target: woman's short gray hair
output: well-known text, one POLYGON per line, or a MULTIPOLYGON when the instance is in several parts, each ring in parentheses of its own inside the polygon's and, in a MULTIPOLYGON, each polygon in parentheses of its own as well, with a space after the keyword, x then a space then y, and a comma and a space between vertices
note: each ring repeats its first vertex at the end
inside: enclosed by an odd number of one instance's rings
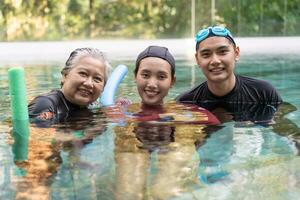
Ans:
POLYGON ((61 74, 63 75, 67 75, 69 73, 70 69, 74 67, 83 57, 91 57, 99 60, 104 63, 105 67, 105 78, 104 76, 105 84, 111 72, 112 68, 107 58, 103 52, 96 48, 78 48, 71 52, 71 53, 65 64, 65 67, 61 70, 61 74))

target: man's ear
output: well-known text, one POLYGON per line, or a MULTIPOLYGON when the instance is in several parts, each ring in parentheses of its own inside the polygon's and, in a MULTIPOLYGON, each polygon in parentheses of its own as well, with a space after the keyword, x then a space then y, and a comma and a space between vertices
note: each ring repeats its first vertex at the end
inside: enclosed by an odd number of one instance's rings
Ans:
POLYGON ((240 58, 240 49, 237 45, 237 47, 235 47, 235 61, 238 61, 240 58))
POLYGON ((196 51, 195 55, 195 59, 198 66, 200 67, 198 59, 198 52, 196 51))

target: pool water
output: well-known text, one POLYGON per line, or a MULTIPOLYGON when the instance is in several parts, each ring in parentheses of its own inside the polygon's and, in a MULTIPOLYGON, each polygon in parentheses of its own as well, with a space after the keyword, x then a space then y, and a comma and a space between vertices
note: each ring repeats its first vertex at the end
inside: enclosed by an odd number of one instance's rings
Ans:
MULTIPOLYGON (((87 115, 83 114, 60 124, 31 124, 29 128, 30 132, 30 140, 26 143, 15 143, 11 133, 12 127, 8 89, 7 67, 0 68, 0 113, 0 199, 204 199, 298 199, 300 194, 300 160, 299 156, 300 128, 300 80, 300 58, 296 56, 275 56, 263 55, 258 57, 243 57, 236 68, 237 73, 266 80, 272 83, 278 90, 285 102, 271 120, 267 123, 256 123, 246 118, 234 118, 236 113, 221 111, 215 113, 222 123, 218 125, 207 125, 203 115, 195 117, 195 113, 182 109, 169 102, 165 107, 168 112, 164 114, 164 120, 142 121, 125 119, 123 114, 111 112, 109 116, 107 109, 96 109, 87 115), (28 162, 17 162, 14 158, 28 156, 28 162), (173 118, 165 117, 171 113, 173 118)), ((28 99, 60 86, 60 65, 46 66, 25 66, 28 99)), ((180 93, 202 82, 204 78, 199 69, 190 61, 179 61, 176 70, 177 81, 166 100, 171 101, 180 93)), ((129 74, 119 87, 118 96, 128 98, 137 103, 139 99, 133 80, 133 62, 124 61, 129 67, 129 74)), ((260 116, 259 107, 251 110, 244 111, 243 116, 260 116), (254 115, 244 115, 252 111, 254 115)), ((139 104, 133 104, 127 112, 131 113, 140 112, 139 104)))

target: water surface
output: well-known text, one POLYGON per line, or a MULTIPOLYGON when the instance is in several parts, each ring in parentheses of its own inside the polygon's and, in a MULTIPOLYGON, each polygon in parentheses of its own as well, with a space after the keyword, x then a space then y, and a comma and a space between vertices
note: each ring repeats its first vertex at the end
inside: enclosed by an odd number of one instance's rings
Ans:
MULTIPOLYGON (((299 80, 300 70, 300 60, 298 56, 262 55, 260 56, 244 56, 237 65, 237 73, 266 80, 272 83, 278 90, 285 102, 279 109, 272 120, 266 124, 256 124, 248 120, 240 121, 233 121, 230 113, 223 111, 215 113, 222 123, 218 125, 207 125, 203 123, 190 123, 195 119, 195 115, 189 111, 181 111, 171 106, 161 120, 143 121, 127 120, 117 113, 109 112, 113 115, 107 115, 106 109, 97 109, 87 116, 78 116, 64 123, 42 126, 30 124, 30 140, 16 147, 11 134, 12 125, 7 80, 7 67, 0 68, 0 113, 0 199, 178 199, 297 199, 300 194, 299 128, 300 124, 300 84, 299 80), (27 163, 13 161, 17 154, 27 154, 29 158, 27 163), (183 115, 171 115, 179 111, 183 115), (28 144, 28 150, 24 149, 28 144)), ((28 100, 53 88, 59 88, 61 66, 55 64, 49 65, 25 65, 28 100)), ((179 94, 203 81, 204 77, 198 68, 191 61, 183 60, 178 62, 176 71, 177 79, 176 85, 171 89, 166 101, 171 101, 179 94)), ((121 61, 129 66, 129 74, 119 87, 118 96, 125 96, 135 102, 140 102, 133 80, 133 61, 121 61)), ((141 112, 138 104, 134 104, 128 114, 141 112)), ((120 64, 116 60, 113 65, 120 64)))

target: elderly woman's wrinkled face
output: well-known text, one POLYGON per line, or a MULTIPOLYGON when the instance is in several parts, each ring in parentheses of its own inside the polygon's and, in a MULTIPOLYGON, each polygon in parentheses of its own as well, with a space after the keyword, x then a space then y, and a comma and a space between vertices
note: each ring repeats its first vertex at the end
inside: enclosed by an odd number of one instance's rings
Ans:
POLYGON ((71 68, 69 72, 62 76, 62 91, 66 99, 72 103, 78 105, 82 106, 86 106, 91 103, 95 101, 101 94, 103 90, 105 83, 105 64, 99 60, 92 57, 87 56, 82 58, 71 68))

